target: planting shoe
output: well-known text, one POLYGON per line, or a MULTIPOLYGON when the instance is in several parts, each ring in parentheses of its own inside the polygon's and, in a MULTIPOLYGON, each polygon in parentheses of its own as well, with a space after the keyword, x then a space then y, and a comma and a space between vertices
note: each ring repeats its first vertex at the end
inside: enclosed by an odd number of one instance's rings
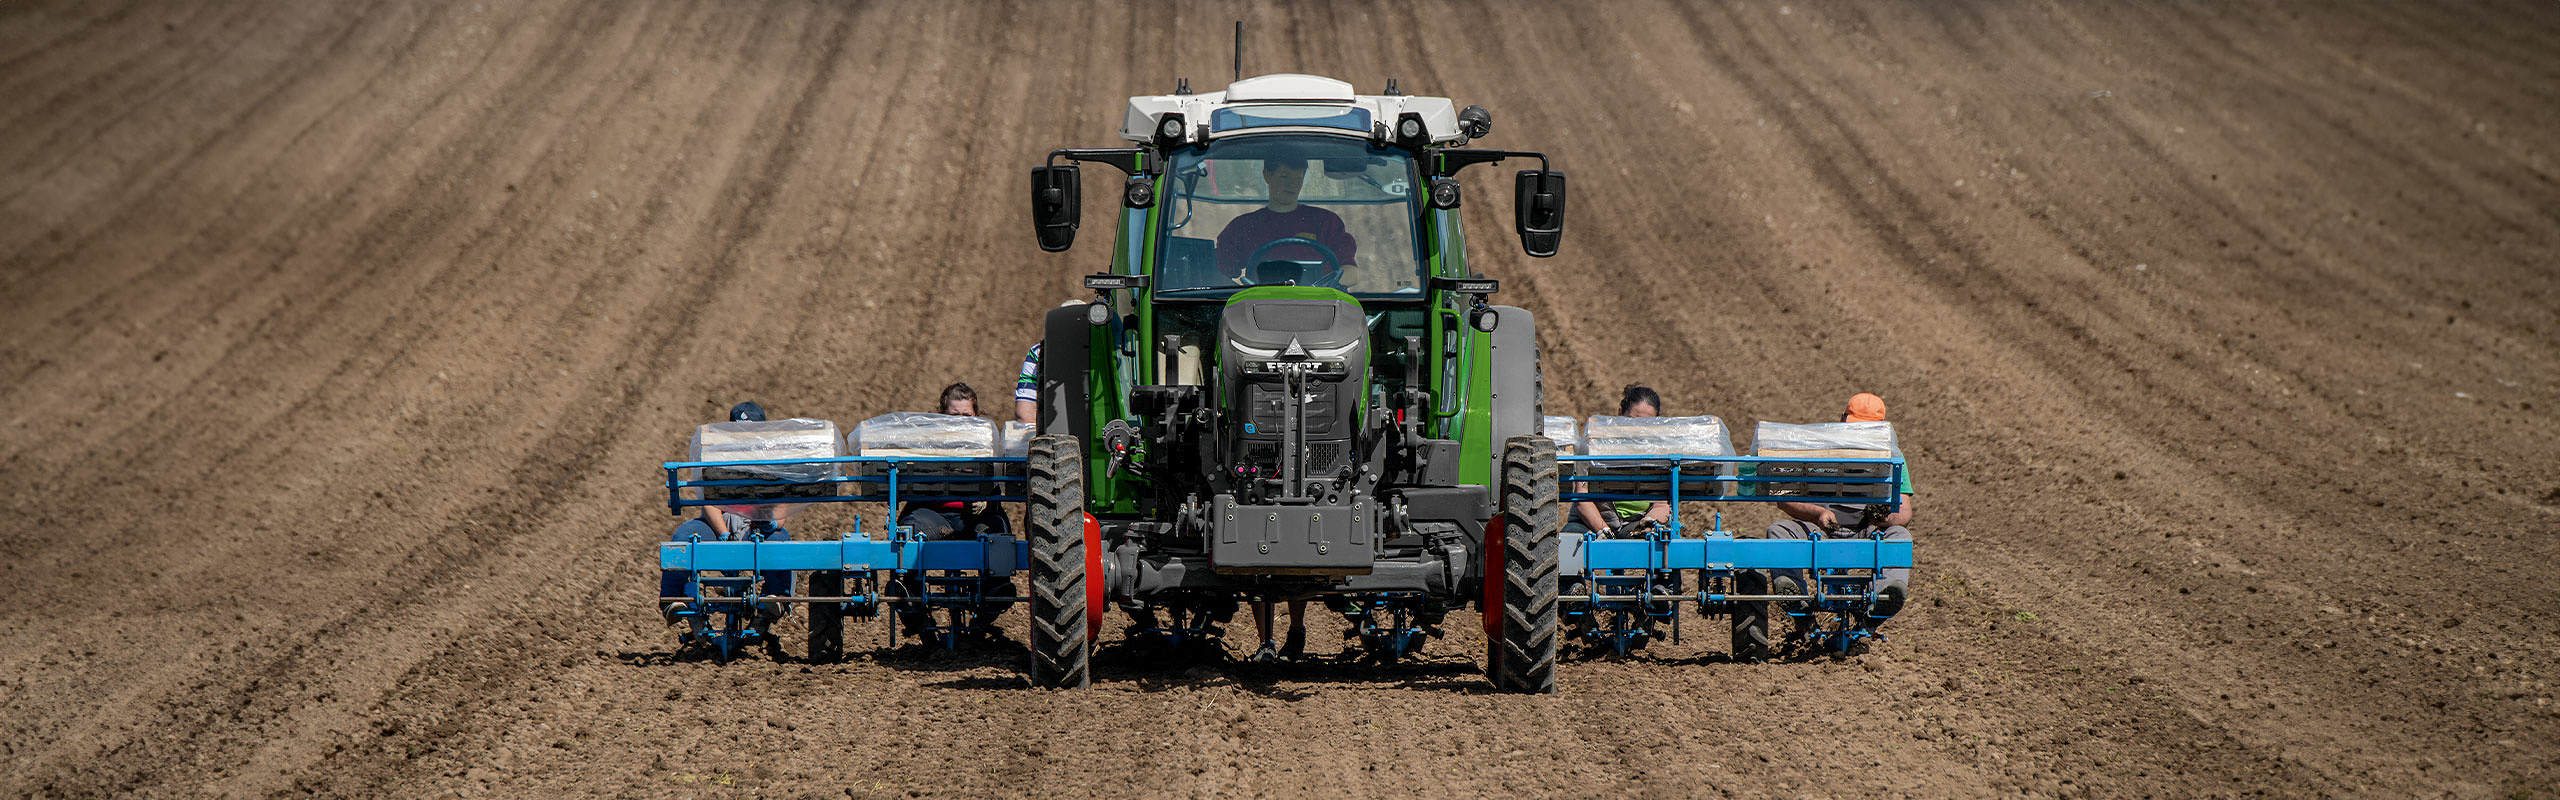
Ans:
POLYGON ((1271 664, 1279 662, 1279 656, 1272 641, 1266 639, 1261 644, 1260 648, 1252 658, 1252 662, 1258 664, 1271 664))
POLYGON ((1286 642, 1279 652, 1279 656, 1287 660, 1294 661, 1302 660, 1306 653, 1306 637, 1304 628, 1293 626, 1287 633, 1286 642))
POLYGON ((1901 580, 1888 583, 1877 591, 1878 596, 1870 615, 1880 620, 1897 615, 1906 602, 1908 591, 1907 587, 1901 580))

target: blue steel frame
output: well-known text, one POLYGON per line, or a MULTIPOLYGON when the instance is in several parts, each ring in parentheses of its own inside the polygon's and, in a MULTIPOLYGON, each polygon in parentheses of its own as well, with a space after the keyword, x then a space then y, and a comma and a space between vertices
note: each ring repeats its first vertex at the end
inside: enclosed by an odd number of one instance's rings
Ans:
MULTIPOLYGON (((962 496, 935 494, 925 498, 938 502, 1024 502, 1026 477, 1000 473, 1027 460, 1019 457, 967 458, 842 457, 817 459, 663 463, 669 512, 681 516, 687 508, 732 505, 782 505, 856 502, 885 504, 883 529, 892 535, 883 541, 864 536, 857 516, 853 529, 832 540, 793 541, 767 540, 762 532, 746 532, 739 541, 708 541, 693 537, 659 544, 660 570, 687 573, 685 595, 679 599, 687 602, 688 639, 708 642, 722 661, 748 642, 770 639, 770 632, 753 623, 755 612, 777 605, 831 603, 850 616, 872 617, 883 604, 983 611, 1026 600, 1011 595, 1011 575, 1029 562, 1028 543, 1010 534, 982 535, 973 540, 928 541, 897 519, 902 483, 987 484, 987 493, 962 496), (892 597, 870 590, 823 598, 762 595, 762 574, 783 571, 841 571, 855 576, 883 570, 925 588, 921 597, 892 597), (685 480, 685 471, 713 467, 820 465, 882 464, 884 474, 840 476, 809 481, 759 479, 685 480), (789 487, 840 483, 853 491, 820 497, 759 498, 751 502, 684 498, 684 490, 708 487, 789 487), (980 465, 988 475, 904 475, 918 464, 980 465), (1003 597, 989 593, 997 586, 1008 590, 1003 597)), ((936 626, 924 633, 950 647, 967 626, 936 626)))
POLYGON ((1563 476, 1560 502, 1660 501, 1670 503, 1670 520, 1639 539, 1607 539, 1599 532, 1585 532, 1577 558, 1564 558, 1559 573, 1568 580, 1581 579, 1585 592, 1561 598, 1569 621, 1590 621, 1583 634, 1622 653, 1654 635, 1649 626, 1624 622, 1669 618, 1677 625, 1676 602, 1693 600, 1705 614, 1727 610, 1734 601, 1779 600, 1790 617, 1810 621, 1816 613, 1829 613, 1841 624, 1804 633, 1830 649, 1844 650, 1857 639, 1884 639, 1874 628, 1886 618, 1871 613, 1876 599, 1868 579, 1886 569, 1913 566, 1912 542, 1883 540, 1881 532, 1836 538, 1786 539, 1737 539, 1723 529, 1720 512, 1693 538, 1682 535, 1682 502, 1802 502, 1885 506, 1890 511, 1900 510, 1899 486, 1906 468, 1903 459, 1712 456, 1665 454, 1559 456, 1560 467, 1585 463, 1615 467, 1610 474, 1563 476), (1729 587, 1736 572, 1759 570, 1802 570, 1811 578, 1803 594, 1742 596, 1706 590, 1714 577, 1729 587), (1866 503, 1847 498, 1760 494, 1753 489, 1767 483, 1887 486, 1881 502, 1866 503), (1885 475, 1869 477, 1766 476, 1746 473, 1745 466, 1771 462, 1841 466, 1890 465, 1885 475), (1656 590, 1680 571, 1697 571, 1699 591, 1687 593, 1656 590), (1667 492, 1594 491, 1586 487, 1633 483, 1662 484, 1667 492), (1710 488, 1719 483, 1737 487, 1741 494, 1717 494, 1710 488), (1597 625, 1604 615, 1621 624, 1597 625))

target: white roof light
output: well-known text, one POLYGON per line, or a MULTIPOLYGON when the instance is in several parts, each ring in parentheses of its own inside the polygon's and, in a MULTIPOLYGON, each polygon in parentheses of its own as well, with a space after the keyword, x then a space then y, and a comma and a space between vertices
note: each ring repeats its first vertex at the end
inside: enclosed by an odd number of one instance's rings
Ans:
POLYGON ((1279 101, 1352 103, 1356 96, 1352 85, 1346 82, 1319 76, 1299 74, 1272 74, 1243 79, 1230 84, 1225 93, 1225 100, 1229 102, 1275 102, 1279 101))

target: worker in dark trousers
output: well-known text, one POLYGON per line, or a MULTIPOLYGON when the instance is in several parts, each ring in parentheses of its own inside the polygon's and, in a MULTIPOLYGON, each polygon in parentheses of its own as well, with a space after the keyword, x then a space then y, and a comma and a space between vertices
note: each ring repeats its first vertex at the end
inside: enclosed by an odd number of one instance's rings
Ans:
MULTIPOLYGON (((1907 527, 1914 516, 1913 491, 1907 463, 1895 488, 1899 503, 1897 510, 1880 514, 1881 506, 1785 502, 1777 505, 1790 518, 1772 524, 1766 531, 1767 539, 1807 539, 1819 531, 1825 538, 1866 537, 1880 530, 1889 541, 1909 541, 1912 537, 1907 527)), ((1909 568, 1882 569, 1871 581, 1871 589, 1879 596, 1873 613, 1880 619, 1897 614, 1908 595, 1909 568)), ((1851 398, 1842 417, 1843 422, 1886 422, 1887 406, 1876 394, 1860 393, 1851 398)), ((1773 592, 1779 594, 1801 594, 1807 590, 1804 570, 1771 570, 1773 592)), ((1807 623, 1799 617, 1799 627, 1807 623)))
MULTIPOLYGON (((670 536, 669 541, 736 541, 744 539, 754 524, 745 516, 724 511, 720 506, 699 506, 699 515, 680 524, 670 536)), ((792 593, 793 573, 787 570, 763 572, 762 594, 786 596, 792 593)), ((670 570, 662 572, 660 598, 682 596, 693 574, 689 571, 670 570)), ((756 402, 748 401, 734 405, 727 416, 730 422, 752 421, 761 423, 767 420, 766 412, 756 402)), ((788 613, 788 605, 776 604, 764 608, 759 616, 758 627, 765 628, 788 613)), ((678 622, 689 604, 679 601, 662 601, 662 613, 670 624, 678 622)), ((766 536, 767 541, 790 541, 789 532, 777 525, 771 527, 766 536)))

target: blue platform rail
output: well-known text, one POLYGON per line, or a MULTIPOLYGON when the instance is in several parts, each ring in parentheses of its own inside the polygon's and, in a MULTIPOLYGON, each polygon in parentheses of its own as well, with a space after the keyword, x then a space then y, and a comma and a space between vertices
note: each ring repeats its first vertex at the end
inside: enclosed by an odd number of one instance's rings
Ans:
POLYGON ((933 484, 986 485, 990 492, 976 495, 932 494, 928 499, 935 501, 1018 502, 1025 500, 1026 478, 1020 473, 1025 457, 949 458, 854 456, 833 458, 706 462, 664 462, 665 486, 670 514, 681 514, 685 508, 716 505, 767 505, 851 502, 887 503, 893 507, 916 496, 901 498, 900 484, 908 481, 933 484), (764 466, 800 466, 842 463, 853 474, 800 481, 769 479, 685 480, 682 472, 692 470, 764 466), (822 496, 711 500, 682 497, 683 489, 714 487, 803 487, 814 485, 844 486, 854 491, 822 496), (929 473, 933 467, 986 467, 987 475, 912 474, 921 466, 929 473), (861 474, 863 465, 878 465, 878 474, 861 474), (1000 474, 1009 469, 1016 474, 1000 474))

